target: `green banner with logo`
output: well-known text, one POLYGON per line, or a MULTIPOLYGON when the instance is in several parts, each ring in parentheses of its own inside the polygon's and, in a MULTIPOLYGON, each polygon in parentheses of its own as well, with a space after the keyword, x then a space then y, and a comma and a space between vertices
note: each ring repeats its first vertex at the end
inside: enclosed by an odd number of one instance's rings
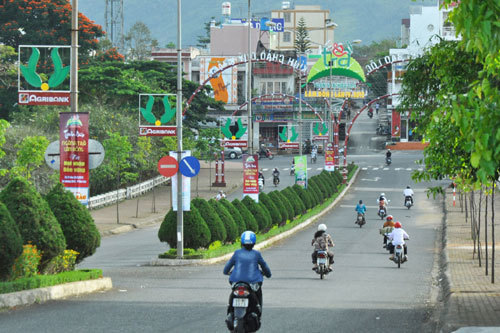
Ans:
POLYGON ((301 156, 295 156, 294 158, 295 170, 295 183, 300 186, 304 188, 307 188, 307 158, 306 154, 301 156))

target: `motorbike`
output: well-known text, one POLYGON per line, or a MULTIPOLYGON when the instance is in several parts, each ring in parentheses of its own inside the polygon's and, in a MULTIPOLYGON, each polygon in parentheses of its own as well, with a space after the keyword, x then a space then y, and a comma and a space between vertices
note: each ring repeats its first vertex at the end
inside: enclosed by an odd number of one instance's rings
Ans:
POLYGON ((290 175, 293 175, 291 176, 295 175, 295 168, 293 164, 290 169, 290 175))
POLYGON ((273 178, 273 184, 276 186, 274 187, 278 186, 279 182, 280 182, 279 177, 280 176, 274 175, 273 178))
POLYGON ((395 245, 394 248, 394 257, 393 261, 398 265, 398 268, 400 268, 401 264, 407 261, 407 258, 405 254, 404 256, 404 246, 402 245, 395 245))
POLYGON ((371 119, 373 116, 373 111, 372 110, 368 110, 368 114, 367 112, 369 118, 371 119))
POLYGON ((236 333, 251 332, 257 331, 261 325, 259 316, 261 311, 261 308, 256 293, 260 287, 258 283, 253 283, 237 282, 232 285, 232 290, 230 298, 230 303, 229 312, 226 319, 226 324, 229 330, 236 333))
POLYGON ((316 163, 317 159, 317 153, 313 151, 312 153, 311 151, 311 163, 316 163))
POLYGON ((365 217, 364 214, 358 212, 357 217, 355 224, 358 224, 360 228, 366 223, 365 217))
POLYGON ((407 209, 410 209, 413 204, 412 201, 412 197, 410 196, 405 196, 405 207, 407 207, 407 209))
POLYGON ((258 180, 259 192, 262 192, 264 185, 264 183, 263 178, 259 178, 258 180))
POLYGON ((317 255, 317 264, 318 266, 316 270, 316 273, 320 275, 320 279, 323 279, 325 275, 327 275, 330 271, 328 268, 328 263, 329 259, 327 251, 322 250, 318 250, 316 251, 317 255))
POLYGON ((391 157, 386 157, 386 164, 389 165, 393 162, 392 161, 391 157))
POLYGON ((386 216, 387 215, 385 207, 381 205, 379 205, 378 214, 378 215, 381 219, 382 221, 386 216))
POLYGON ((259 159, 264 158, 262 157, 266 157, 270 159, 271 161, 274 157, 270 150, 266 148, 267 149, 261 150, 260 150, 258 154, 259 154, 259 159))

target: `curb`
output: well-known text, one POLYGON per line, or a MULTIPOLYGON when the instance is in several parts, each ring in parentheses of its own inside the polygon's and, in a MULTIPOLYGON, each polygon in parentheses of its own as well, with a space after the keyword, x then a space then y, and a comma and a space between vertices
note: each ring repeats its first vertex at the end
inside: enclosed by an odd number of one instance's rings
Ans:
MULTIPOLYGON (((254 249, 259 250, 272 246, 273 244, 286 238, 305 228, 330 211, 334 207, 336 206, 350 188, 352 184, 356 179, 361 168, 358 167, 351 179, 345 188, 329 206, 316 215, 311 217, 305 221, 291 229, 255 245, 254 249)), ((229 253, 219 257, 207 259, 162 259, 156 258, 151 260, 149 264, 151 266, 175 266, 198 265, 208 265, 223 261, 229 260, 232 257, 233 253, 229 253)))
POLYGON ((112 283, 111 278, 107 277, 97 279, 73 282, 47 287, 21 291, 5 294, 0 294, 0 309, 5 308, 12 308, 17 306, 37 304, 53 300, 74 296, 78 296, 98 291, 108 290, 112 288, 112 283))

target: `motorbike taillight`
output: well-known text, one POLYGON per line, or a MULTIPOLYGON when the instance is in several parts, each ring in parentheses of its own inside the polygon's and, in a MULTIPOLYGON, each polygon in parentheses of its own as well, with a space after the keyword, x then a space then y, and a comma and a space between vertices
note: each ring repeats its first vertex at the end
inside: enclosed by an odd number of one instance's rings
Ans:
POLYGON ((326 258, 326 254, 324 253, 318 253, 318 257, 321 258, 326 258))
POLYGON ((248 289, 244 286, 239 286, 235 288, 233 292, 235 296, 248 296, 250 293, 248 289))
POLYGON ((396 247, 397 249, 401 249, 403 247, 401 245, 397 245, 396 247))

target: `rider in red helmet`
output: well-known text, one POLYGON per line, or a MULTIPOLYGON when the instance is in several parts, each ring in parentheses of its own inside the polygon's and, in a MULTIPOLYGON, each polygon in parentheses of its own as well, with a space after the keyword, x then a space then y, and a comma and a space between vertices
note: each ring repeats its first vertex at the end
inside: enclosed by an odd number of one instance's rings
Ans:
POLYGON ((404 241, 409 239, 409 236, 402 227, 401 222, 397 221, 394 226, 393 230, 388 236, 389 239, 392 243, 390 250, 391 255, 390 260, 394 260, 394 247, 397 245, 403 245, 404 247, 404 254, 405 262, 407 259, 407 247, 404 241))

